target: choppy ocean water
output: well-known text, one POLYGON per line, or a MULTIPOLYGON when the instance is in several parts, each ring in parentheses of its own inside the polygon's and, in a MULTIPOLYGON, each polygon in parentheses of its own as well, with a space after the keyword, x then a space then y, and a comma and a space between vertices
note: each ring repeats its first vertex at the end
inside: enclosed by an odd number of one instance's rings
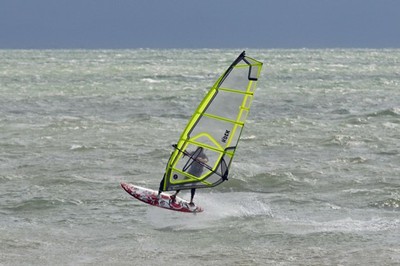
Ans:
POLYGON ((320 265, 399 265, 400 259, 400 50, 247 50, 248 55, 265 63, 250 115, 232 166, 230 179, 218 187, 197 191, 195 201, 206 209, 199 215, 188 215, 155 208, 133 200, 119 186, 119 182, 129 182, 156 189, 161 178, 171 149, 201 98, 216 79, 242 50, 139 50, 0 50, 0 265, 183 265, 320 265))

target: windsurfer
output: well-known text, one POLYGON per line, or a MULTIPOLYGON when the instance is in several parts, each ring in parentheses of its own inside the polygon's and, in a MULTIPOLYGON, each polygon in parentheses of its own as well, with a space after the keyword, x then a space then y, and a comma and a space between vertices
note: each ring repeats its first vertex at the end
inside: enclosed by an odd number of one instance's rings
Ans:
MULTIPOLYGON (((188 172, 190 174, 197 177, 200 177, 203 172, 204 168, 204 163, 205 165, 208 161, 208 156, 204 153, 204 149, 200 147, 195 150, 196 151, 186 153, 185 155, 189 156, 193 161, 190 166, 188 172)), ((190 205, 194 207, 193 199, 195 194, 196 188, 192 188, 191 190, 191 194, 190 205)), ((159 196, 164 186, 165 177, 165 173, 164 176, 160 183, 159 192, 158 194, 159 196)), ((181 190, 177 190, 172 196, 171 194, 171 200, 174 202, 177 195, 180 191, 181 190)))

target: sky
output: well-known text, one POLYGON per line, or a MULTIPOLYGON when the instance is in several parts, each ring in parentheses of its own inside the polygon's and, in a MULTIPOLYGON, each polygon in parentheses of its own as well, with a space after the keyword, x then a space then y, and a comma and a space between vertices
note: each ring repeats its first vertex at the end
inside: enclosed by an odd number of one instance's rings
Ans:
POLYGON ((0 0, 0 49, 119 49, 144 48, 285 48, 400 48, 400 0, 394 0, 0 0))

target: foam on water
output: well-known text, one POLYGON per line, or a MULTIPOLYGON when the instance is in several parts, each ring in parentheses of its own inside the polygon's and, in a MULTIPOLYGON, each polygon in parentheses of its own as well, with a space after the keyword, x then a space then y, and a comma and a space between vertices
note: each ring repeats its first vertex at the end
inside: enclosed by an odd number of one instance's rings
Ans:
MULTIPOLYGON (((260 216, 267 217, 272 217, 272 213, 268 205, 257 198, 257 194, 253 193, 237 192, 231 193, 209 193, 195 196, 196 204, 203 207, 204 211, 200 213, 194 214, 175 212, 168 210, 164 210, 160 208, 149 207, 147 211, 147 216, 148 222, 158 229, 167 228, 177 230, 199 229, 216 226, 222 221, 229 222, 230 219, 239 218, 260 216)), ((184 198, 190 196, 182 193, 184 198)))

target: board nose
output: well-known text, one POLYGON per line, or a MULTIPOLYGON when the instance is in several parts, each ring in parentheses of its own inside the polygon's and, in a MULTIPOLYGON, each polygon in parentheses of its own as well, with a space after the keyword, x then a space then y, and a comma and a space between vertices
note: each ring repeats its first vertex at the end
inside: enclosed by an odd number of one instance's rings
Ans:
POLYGON ((122 182, 121 184, 120 184, 123 189, 129 193, 130 191, 129 187, 127 183, 122 182))

